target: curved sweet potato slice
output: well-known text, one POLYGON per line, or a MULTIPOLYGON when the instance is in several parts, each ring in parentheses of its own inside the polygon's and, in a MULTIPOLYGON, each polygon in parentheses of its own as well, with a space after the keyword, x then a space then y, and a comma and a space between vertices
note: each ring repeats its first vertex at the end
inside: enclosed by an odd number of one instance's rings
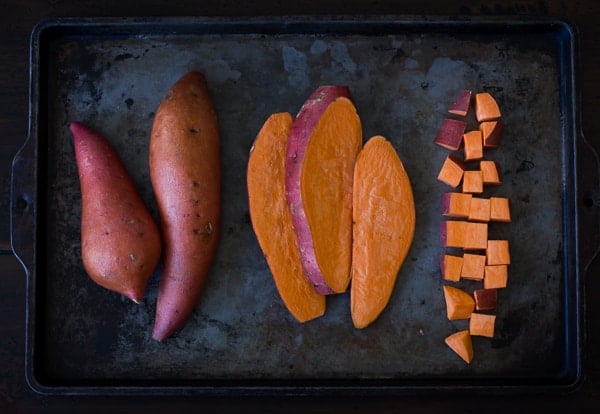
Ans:
POLYGON ((350 279, 352 240, 352 187, 354 164, 362 145, 362 128, 356 109, 349 97, 348 88, 337 86, 322 86, 315 91, 303 105, 292 126, 288 143, 286 159, 286 195, 301 253, 303 267, 316 292, 320 294, 340 293, 346 290, 350 279))
POLYGON ((325 311, 325 297, 316 293, 303 272, 298 245, 285 195, 285 166, 286 146, 293 119, 289 113, 275 113, 268 118, 254 141, 249 158, 247 172, 247 185, 250 217, 257 239, 266 259, 279 294, 290 313, 301 323, 322 315, 325 311))
POLYGON ((415 207, 411 183, 401 161, 392 145, 384 137, 375 136, 367 142, 358 156, 354 172, 353 211, 353 240, 351 296, 351 314, 355 328, 364 328, 373 322, 385 308, 390 298, 400 269, 407 255, 413 240, 415 228, 415 207))

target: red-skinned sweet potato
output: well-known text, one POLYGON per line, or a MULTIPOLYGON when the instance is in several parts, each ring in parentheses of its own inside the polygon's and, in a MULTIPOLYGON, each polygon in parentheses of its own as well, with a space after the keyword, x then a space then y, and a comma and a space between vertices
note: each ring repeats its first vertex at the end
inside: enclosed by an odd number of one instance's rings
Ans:
POLYGON ((293 119, 289 113, 276 113, 269 117, 257 135, 250 152, 247 171, 247 185, 250 216, 254 231, 272 274, 277 289, 282 300, 289 311, 300 323, 324 315, 326 304, 325 296, 316 293, 303 271, 299 248, 285 194, 285 167, 286 147, 293 119))
POLYGON ((217 250, 220 222, 220 202, 221 172, 219 127, 216 113, 203 75, 198 72, 190 72, 179 79, 168 91, 157 109, 151 132, 149 160, 151 180, 159 210, 164 241, 164 267, 160 282, 153 336, 157 340, 164 340, 182 327, 198 303, 217 250))
POLYGON ((148 280, 160 259, 161 245, 160 234, 157 226, 115 150, 103 136, 77 121, 69 125, 74 138, 74 147, 80 182, 82 201, 81 224, 81 245, 83 264, 90 278, 103 287, 120 293, 137 303, 142 299, 148 280))
POLYGON ((352 192, 354 163, 362 145, 362 132, 360 119, 351 100, 348 88, 343 86, 320 86, 308 99, 301 108, 292 126, 288 143, 286 158, 286 195, 301 253, 303 269, 318 294, 330 294, 344 292, 349 284, 352 246, 352 192))

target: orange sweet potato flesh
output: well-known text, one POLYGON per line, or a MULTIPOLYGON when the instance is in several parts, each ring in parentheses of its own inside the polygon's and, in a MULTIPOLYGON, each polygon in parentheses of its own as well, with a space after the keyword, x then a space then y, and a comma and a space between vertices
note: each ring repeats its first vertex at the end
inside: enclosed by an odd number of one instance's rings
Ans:
POLYGON ((292 126, 286 153, 286 195, 301 253, 303 268, 317 293, 324 295, 344 292, 349 285, 352 247, 352 188, 354 164, 362 145, 362 129, 359 117, 346 87, 326 85, 318 88, 303 105, 292 126))
POLYGON ((474 107, 476 115, 477 121, 480 122, 495 120, 499 119, 501 117, 501 113, 498 105, 496 101, 491 94, 484 92, 475 94, 474 107))
POLYGON ((468 330, 464 330, 455 333, 445 338, 446 344, 458 355, 467 363, 469 363, 472 361, 474 354, 471 336, 468 330))
POLYGON ((148 280, 160 259, 161 243, 159 229, 140 196, 117 153, 104 136, 80 123, 74 122, 69 126, 74 138, 74 147, 80 182, 82 201, 81 224, 81 247, 83 264, 90 278, 103 287, 120 293, 137 303, 141 301, 148 280))
POLYGON ((452 286, 444 285, 443 290, 446 303, 447 317, 449 320, 466 319, 470 317, 474 309, 475 305, 473 297, 466 292, 458 288, 452 286))
POLYGON ((293 117, 288 113, 275 113, 267 119, 254 141, 249 158, 247 172, 247 185, 250 217, 255 234, 269 266, 278 292, 286 307, 298 322, 305 322, 324 314, 326 305, 325 296, 317 294, 304 274, 298 245, 285 195, 285 166, 286 148, 293 117))
POLYGON ((357 159, 354 172, 353 219, 352 278, 350 293, 352 320, 356 328, 364 328, 372 323, 381 313, 388 303, 400 269, 408 253, 413 240, 415 228, 415 207, 411 183, 401 161, 392 145, 384 137, 376 136, 367 141, 357 159))
POLYGON ((198 72, 189 72, 180 78, 168 91, 157 109, 151 132, 149 154, 150 175, 160 215, 164 244, 164 267, 160 281, 153 335, 156 340, 164 340, 183 326, 198 303, 217 250, 220 222, 221 202, 220 198, 221 172, 219 127, 216 113, 203 75, 198 72))

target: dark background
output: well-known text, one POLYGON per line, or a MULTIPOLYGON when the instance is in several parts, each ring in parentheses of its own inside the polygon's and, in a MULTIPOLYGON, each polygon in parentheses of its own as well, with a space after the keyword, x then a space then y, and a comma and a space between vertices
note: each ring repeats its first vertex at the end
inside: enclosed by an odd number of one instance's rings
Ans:
MULTIPOLYGON (((581 1, 444 1, 422 0, 396 1, 377 0, 289 1, 200 1, 134 0, 85 1, 37 0, 28 1, 8 0, 0 4, 0 209, 0 330, 0 413, 58 412, 156 412, 209 411, 230 412, 246 411, 327 412, 448 412, 540 412, 544 410, 568 410, 572 412, 599 412, 600 403, 600 260, 592 260, 582 276, 585 290, 585 341, 583 349, 583 381, 577 390, 567 394, 518 396, 452 396, 352 398, 275 398, 235 398, 163 397, 151 398, 129 397, 43 397, 30 392, 24 377, 25 325, 25 274, 10 250, 9 208, 10 186, 10 167, 13 156, 28 134, 29 34, 39 20, 47 17, 140 16, 228 16, 311 14, 387 14, 463 16, 474 18, 480 15, 545 17, 552 16, 564 19, 575 27, 579 41, 578 81, 581 126, 584 137, 596 150, 600 150, 600 70, 600 3, 595 0, 581 1)), ((582 219, 599 215, 598 166, 580 165, 588 178, 580 190, 581 196, 579 213, 582 219)), ((593 227, 587 237, 594 242, 579 246, 583 267, 594 254, 599 244, 600 233, 593 227)))

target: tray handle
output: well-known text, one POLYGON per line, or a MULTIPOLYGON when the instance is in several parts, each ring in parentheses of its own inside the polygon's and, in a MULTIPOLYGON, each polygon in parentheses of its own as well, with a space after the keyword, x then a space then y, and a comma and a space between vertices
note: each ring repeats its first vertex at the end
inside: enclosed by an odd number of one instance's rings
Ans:
POLYGON ((578 210, 580 225, 580 229, 587 229, 584 233, 585 236, 579 246, 579 256, 583 269, 587 269, 590 264, 599 257, 600 249, 600 158, 596 149, 591 143, 586 140, 582 131, 580 131, 581 143, 578 149, 578 168, 581 178, 579 184, 579 191, 580 197, 578 201, 578 210))
POLYGON ((36 149, 30 135, 13 159, 11 177, 10 208, 10 221, 11 247, 14 254, 28 273, 34 260, 35 252, 35 226, 37 189, 36 178, 36 149))

